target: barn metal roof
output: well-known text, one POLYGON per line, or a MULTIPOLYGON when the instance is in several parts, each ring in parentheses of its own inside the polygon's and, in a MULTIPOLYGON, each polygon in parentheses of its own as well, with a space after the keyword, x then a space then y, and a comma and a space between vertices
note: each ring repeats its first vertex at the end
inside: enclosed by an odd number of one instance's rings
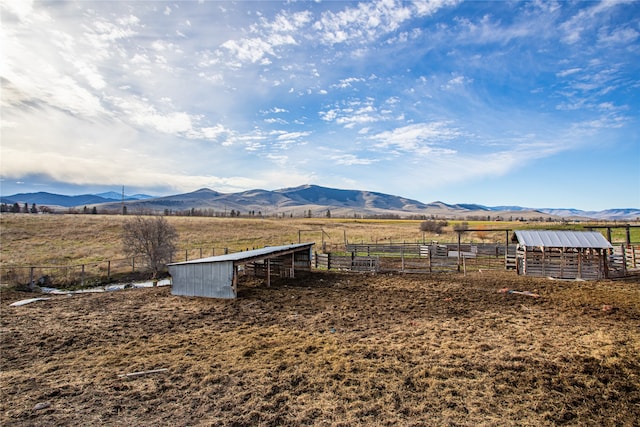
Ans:
POLYGON ((301 248, 314 246, 315 242, 310 242, 308 243, 303 243, 278 246, 268 246, 263 248, 240 252, 204 258, 196 259, 188 261, 169 264, 170 265, 177 265, 220 262, 232 262, 245 261, 251 259, 257 260, 285 254, 301 248))
POLYGON ((612 248, 612 246, 601 233, 593 231, 537 230, 514 230, 519 243, 528 247, 576 248, 592 248, 605 249, 612 248))

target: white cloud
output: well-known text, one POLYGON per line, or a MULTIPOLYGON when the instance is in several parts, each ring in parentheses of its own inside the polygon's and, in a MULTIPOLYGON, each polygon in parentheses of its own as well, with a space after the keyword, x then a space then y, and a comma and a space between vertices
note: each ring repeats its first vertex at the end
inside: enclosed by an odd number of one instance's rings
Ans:
POLYGON ((226 135, 231 135, 234 133, 220 124, 215 125, 217 126, 209 127, 205 127, 200 129, 202 138, 212 140, 216 140, 220 137, 226 135))
POLYGON ((275 132, 278 141, 292 141, 307 137, 312 133, 310 132, 290 132, 278 131, 280 132, 275 132))
POLYGON ((391 149, 414 153, 420 155, 436 154, 441 155, 455 154, 455 150, 434 147, 436 144, 451 140, 459 137, 463 134, 458 130, 449 126, 447 122, 432 122, 430 123, 420 123, 401 127, 369 136, 369 139, 376 141, 375 147, 379 149, 391 149))
POLYGON ((578 73, 582 71, 582 68, 576 67, 577 68, 573 68, 560 71, 556 73, 556 76, 561 77, 565 77, 578 73))
POLYGON ((589 3, 589 6, 579 10, 575 15, 560 25, 560 29, 564 35, 561 39, 568 44, 574 44, 580 41, 584 33, 599 25, 599 21, 600 15, 606 14, 611 8, 617 7, 621 3, 612 1, 601 1, 603 2, 589 3))
POLYGON ((3 0, 0 4, 0 8, 5 10, 17 17, 21 21, 28 21, 33 12, 33 0, 3 0))
POLYGON ((369 165, 378 162, 378 159, 364 158, 358 157, 352 154, 339 154, 330 157, 330 159, 338 165, 347 166, 365 165, 369 165))
POLYGON ((331 86, 333 88, 339 88, 343 89, 352 87, 354 83, 363 82, 366 80, 364 78, 350 77, 345 79, 341 79, 340 82, 331 86))
POLYGON ((417 1, 410 3, 401 2, 393 0, 379 0, 370 2, 363 2, 354 7, 346 7, 339 11, 325 11, 317 21, 313 24, 313 28, 318 31, 320 39, 325 43, 332 45, 344 43, 352 45, 368 42, 395 31, 403 24, 412 18, 432 15, 440 9, 457 3, 453 1, 417 1))
POLYGON ((603 29, 599 32, 598 39, 599 44, 607 46, 612 45, 629 44, 635 42, 640 36, 639 32, 632 28, 618 28, 610 32, 606 32, 607 29, 603 29))

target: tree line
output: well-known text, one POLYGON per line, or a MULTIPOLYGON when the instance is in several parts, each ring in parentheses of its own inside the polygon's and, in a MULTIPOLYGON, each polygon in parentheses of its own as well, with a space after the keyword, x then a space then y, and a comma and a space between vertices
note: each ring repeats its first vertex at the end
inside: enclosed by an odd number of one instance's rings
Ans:
POLYGON ((17 203, 10 204, 4 203, 0 204, 0 212, 5 213, 29 213, 34 214, 42 212, 43 213, 49 213, 53 212, 49 207, 45 206, 38 207, 35 203, 32 203, 30 207, 28 203, 24 203, 22 206, 16 202, 17 203))

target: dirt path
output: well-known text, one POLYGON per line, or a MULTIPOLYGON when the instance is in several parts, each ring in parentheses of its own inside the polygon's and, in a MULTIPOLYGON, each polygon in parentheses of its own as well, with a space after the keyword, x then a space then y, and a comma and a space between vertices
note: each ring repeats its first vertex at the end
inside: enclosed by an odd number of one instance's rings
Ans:
POLYGON ((566 282, 528 279, 501 273, 444 276, 358 275, 315 273, 308 278, 278 282, 269 289, 256 280, 242 283, 238 300, 220 300, 171 296, 169 288, 134 289, 111 293, 59 296, 18 307, 8 307, 11 302, 35 295, 3 291, 1 304, 1 327, 0 422, 4 425, 430 425, 547 425, 551 424, 636 425, 640 412, 640 282, 566 282), (538 297, 497 291, 503 288, 534 292, 538 297), (128 377, 118 375, 152 370, 162 371, 128 377))

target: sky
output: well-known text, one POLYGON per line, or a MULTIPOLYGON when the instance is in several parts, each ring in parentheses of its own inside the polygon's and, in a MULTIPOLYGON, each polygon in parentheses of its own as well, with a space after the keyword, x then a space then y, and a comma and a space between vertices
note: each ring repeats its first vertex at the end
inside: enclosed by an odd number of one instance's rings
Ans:
POLYGON ((109 191, 165 195, 189 192, 206 187, 220 192, 288 188, 306 184, 381 192, 423 201, 593 210, 640 207, 640 1, 391 1, 53 1, 1 0, 1 52, 0 191, 2 195, 40 191, 72 195, 109 191))

